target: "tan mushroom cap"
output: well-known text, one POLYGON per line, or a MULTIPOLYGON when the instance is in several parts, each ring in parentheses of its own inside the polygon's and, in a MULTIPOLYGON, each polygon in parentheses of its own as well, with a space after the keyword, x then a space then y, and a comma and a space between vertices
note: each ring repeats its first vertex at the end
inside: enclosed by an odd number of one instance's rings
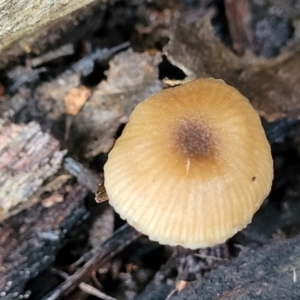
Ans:
POLYGON ((142 102, 135 108, 121 136, 110 153, 104 169, 105 186, 110 203, 123 219, 153 240, 162 244, 179 245, 192 249, 211 246, 225 241, 248 224, 270 191, 273 177, 273 163, 270 150, 259 116, 244 96, 221 80, 209 79, 199 79, 177 87, 166 89, 142 102))

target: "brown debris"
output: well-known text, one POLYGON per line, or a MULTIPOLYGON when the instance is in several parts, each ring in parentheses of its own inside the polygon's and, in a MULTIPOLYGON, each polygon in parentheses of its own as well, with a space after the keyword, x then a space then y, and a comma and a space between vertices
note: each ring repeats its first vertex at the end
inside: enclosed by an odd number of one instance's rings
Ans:
POLYGON ((80 74, 68 70, 59 76, 55 79, 49 82, 46 82, 42 84, 35 90, 34 94, 34 98, 38 99, 39 106, 45 113, 50 120, 56 120, 60 118, 65 112, 65 105, 64 98, 68 95, 69 91, 78 86, 80 86, 80 74))
POLYGON ((231 37, 233 44, 233 49, 239 54, 244 54, 246 50, 250 48, 252 41, 252 33, 250 23, 251 14, 249 9, 248 0, 224 0, 226 14, 229 26, 231 37))
POLYGON ((100 185, 99 183, 95 196, 95 200, 97 203, 101 203, 107 201, 108 199, 108 197, 104 186, 104 182, 103 181, 100 185))
POLYGON ((91 95, 91 90, 84 86, 80 86, 71 89, 68 94, 64 99, 65 101, 65 109, 66 113, 71 115, 76 116, 82 107, 91 95))

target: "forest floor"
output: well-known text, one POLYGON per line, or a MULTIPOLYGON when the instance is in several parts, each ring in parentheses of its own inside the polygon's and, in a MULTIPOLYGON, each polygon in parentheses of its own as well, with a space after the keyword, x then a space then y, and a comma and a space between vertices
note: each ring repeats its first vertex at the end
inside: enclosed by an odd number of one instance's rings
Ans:
POLYGON ((195 1, 137 1, 108 1, 97 10, 87 15, 60 37, 49 34, 43 47, 37 46, 10 60, 0 70, 0 298, 5 300, 16 299, 118 299, 122 300, 143 299, 300 299, 300 120, 300 1, 253 0, 195 1), (272 149, 275 176, 271 192, 249 226, 224 243, 211 248, 192 250, 161 245, 150 240, 126 224, 107 203, 95 203, 95 193, 99 184, 103 183, 103 169, 108 153, 124 127, 131 112, 138 103, 164 88, 180 84, 198 77, 220 78, 237 89, 248 98, 260 115, 272 149))

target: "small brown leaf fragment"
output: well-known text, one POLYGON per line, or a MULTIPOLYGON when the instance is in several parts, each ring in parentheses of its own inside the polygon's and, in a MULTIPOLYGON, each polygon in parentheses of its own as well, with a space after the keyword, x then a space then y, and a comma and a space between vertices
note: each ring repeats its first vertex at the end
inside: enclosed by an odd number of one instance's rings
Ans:
POLYGON ((82 107, 91 95, 91 90, 84 86, 80 86, 71 89, 66 97, 64 98, 65 102, 65 111, 66 113, 71 115, 76 116, 82 107))
POLYGON ((127 265, 126 263, 125 269, 126 267, 126 272, 129 273, 131 273, 138 270, 138 266, 132 263, 128 263, 127 265))
POLYGON ((103 181, 98 187, 95 195, 95 200, 97 203, 101 203, 107 201, 108 199, 104 185, 103 181))
POLYGON ((59 203, 63 201, 63 197, 62 195, 58 193, 55 193, 46 198, 42 200, 42 204, 43 206, 48 208, 49 207, 53 206, 54 204, 59 203))

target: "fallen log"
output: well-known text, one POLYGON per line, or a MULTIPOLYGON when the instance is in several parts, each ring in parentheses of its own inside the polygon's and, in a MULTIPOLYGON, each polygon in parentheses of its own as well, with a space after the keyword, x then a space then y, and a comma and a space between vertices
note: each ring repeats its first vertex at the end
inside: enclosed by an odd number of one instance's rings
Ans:
POLYGON ((65 186, 51 194, 48 198, 56 194, 60 194, 63 198, 61 202, 53 202, 51 206, 38 203, 32 207, 19 213, 0 224, 0 299, 7 300, 15 298, 29 297, 31 291, 24 288, 29 280, 34 278, 53 263, 58 250, 62 247, 65 236, 75 225, 79 224, 88 217, 88 213, 84 205, 83 200, 87 193, 85 188, 77 184, 73 185, 67 184, 65 186))
POLYGON ((0 32, 0 51, 1 55, 0 62, 0 69, 9 62, 14 60, 24 53, 38 53, 44 49, 47 45, 58 43, 62 40, 76 41, 83 37, 87 31, 97 28, 97 24, 100 24, 104 12, 106 7, 107 0, 84 0, 79 2, 74 0, 68 1, 63 0, 59 1, 45 0, 37 2, 33 0, 27 1, 25 0, 12 2, 8 0, 0 2, 0 17, 1 21, 0 32), (81 30, 77 34, 72 36, 67 32, 72 32, 72 29, 81 25, 81 30), (98 16, 94 18, 94 22, 84 22, 87 17, 92 15, 98 16))

